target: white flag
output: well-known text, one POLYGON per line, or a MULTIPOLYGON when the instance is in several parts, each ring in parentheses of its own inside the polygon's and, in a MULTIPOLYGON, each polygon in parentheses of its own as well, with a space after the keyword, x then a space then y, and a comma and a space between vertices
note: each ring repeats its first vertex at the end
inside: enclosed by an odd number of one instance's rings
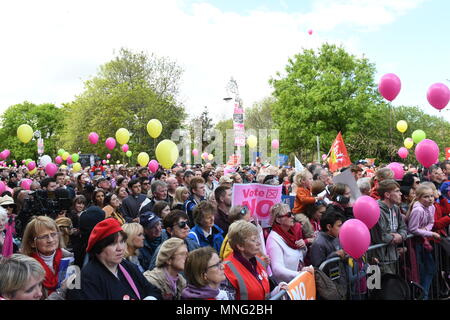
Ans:
POLYGON ((296 172, 300 172, 300 171, 304 170, 304 168, 302 164, 295 155, 295 168, 296 172))

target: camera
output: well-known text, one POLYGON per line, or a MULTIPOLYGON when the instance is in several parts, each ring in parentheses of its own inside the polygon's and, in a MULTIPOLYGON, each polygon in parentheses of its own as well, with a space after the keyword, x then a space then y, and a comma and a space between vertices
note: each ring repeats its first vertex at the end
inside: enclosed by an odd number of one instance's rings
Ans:
POLYGON ((39 190, 29 193, 29 198, 24 201, 23 207, 16 218, 16 232, 21 239, 26 226, 31 219, 32 216, 48 216, 53 219, 56 219, 61 212, 65 210, 70 210, 72 205, 72 201, 67 190, 62 188, 58 188, 53 192, 51 191, 39 190))

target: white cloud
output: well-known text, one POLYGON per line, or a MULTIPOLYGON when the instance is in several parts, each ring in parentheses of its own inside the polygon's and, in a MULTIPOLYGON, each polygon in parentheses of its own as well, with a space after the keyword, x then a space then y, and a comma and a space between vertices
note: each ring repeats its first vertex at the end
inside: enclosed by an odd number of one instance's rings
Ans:
POLYGON ((171 57, 185 69, 182 85, 182 98, 189 112, 198 115, 206 104, 214 116, 224 115, 231 116, 232 108, 223 101, 226 84, 232 75, 237 81, 246 107, 272 93, 267 80, 278 71, 282 71, 289 57, 305 48, 316 48, 324 41, 343 43, 358 52, 358 38, 353 35, 347 39, 324 38, 322 34, 344 25, 366 30, 371 30, 394 21, 397 17, 418 6, 423 1, 315 1, 311 12, 272 12, 258 8, 245 14, 221 10, 208 3, 193 3, 172 0, 160 1, 131 0, 126 2, 117 0, 95 0, 59 1, 53 0, 3 2, 0 14, 0 29, 2 33, 2 50, 0 54, 0 87, 3 91, 0 97, 0 111, 11 105, 28 100, 35 103, 51 102, 57 104, 70 101, 83 90, 83 82, 96 73, 99 66, 113 58, 113 51, 123 47, 150 52, 171 57), (312 37, 306 33, 311 27, 316 31, 312 37))

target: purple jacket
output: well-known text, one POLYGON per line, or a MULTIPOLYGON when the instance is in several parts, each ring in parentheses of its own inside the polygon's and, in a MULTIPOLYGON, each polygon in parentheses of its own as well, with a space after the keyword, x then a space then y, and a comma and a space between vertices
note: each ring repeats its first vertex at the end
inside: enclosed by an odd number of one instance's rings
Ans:
POLYGON ((432 205, 428 207, 423 206, 418 200, 414 205, 410 215, 407 223, 409 232, 417 236, 428 237, 432 237, 432 232, 431 232, 434 222, 435 207, 432 205))

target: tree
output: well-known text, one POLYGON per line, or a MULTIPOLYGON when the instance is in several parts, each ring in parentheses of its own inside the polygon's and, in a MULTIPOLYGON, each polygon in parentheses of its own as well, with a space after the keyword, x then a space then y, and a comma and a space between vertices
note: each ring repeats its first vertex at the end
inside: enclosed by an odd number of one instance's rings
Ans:
POLYGON ((377 94, 374 80, 375 68, 366 58, 359 59, 347 53, 343 48, 328 44, 324 44, 317 53, 313 50, 306 50, 290 59, 285 69, 286 75, 282 76, 277 72, 278 79, 271 79, 270 82, 274 89, 273 94, 277 100, 272 107, 272 116, 276 126, 280 129, 281 152, 285 153, 315 150, 316 142, 316 136, 319 136, 323 146, 330 146, 336 135, 340 130, 345 135, 359 128, 360 117, 380 103, 382 98, 377 94))
POLYGON ((151 158, 155 156, 154 150, 157 142, 166 139, 170 139, 172 132, 180 127, 186 116, 184 108, 176 99, 179 88, 179 82, 182 71, 178 66, 167 58, 159 58, 154 55, 149 56, 143 52, 135 53, 126 49, 121 49, 118 56, 113 60, 101 66, 98 75, 85 82, 85 91, 77 97, 75 101, 65 105, 65 127, 64 134, 61 138, 61 143, 69 150, 104 154, 111 153, 113 159, 125 159, 124 153, 117 146, 113 151, 109 151, 103 144, 107 137, 115 137, 115 132, 122 127, 128 129, 132 136, 128 144, 133 154, 133 160, 139 152, 148 152, 151 158), (154 141, 147 133, 146 126, 149 120, 154 118, 161 121, 163 128, 161 135, 154 141), (87 139, 88 134, 93 131, 97 132, 100 137, 99 145, 90 145, 87 139))
POLYGON ((254 103, 252 107, 245 109, 245 128, 249 128, 257 130, 260 129, 272 129, 274 124, 272 118, 272 113, 271 115, 273 105, 276 101, 274 97, 265 97, 262 101, 254 103))
POLYGON ((26 144, 22 143, 17 136, 17 128, 22 124, 27 124, 31 126, 34 131, 39 130, 44 143, 45 153, 53 157, 56 155, 58 137, 63 128, 63 111, 52 104, 42 104, 38 105, 28 102, 23 102, 22 104, 18 104, 11 106, 2 114, 1 118, 0 141, 2 141, 3 148, 8 148, 11 152, 10 159, 20 160, 29 158, 33 159, 37 159, 37 144, 35 138, 26 144))

